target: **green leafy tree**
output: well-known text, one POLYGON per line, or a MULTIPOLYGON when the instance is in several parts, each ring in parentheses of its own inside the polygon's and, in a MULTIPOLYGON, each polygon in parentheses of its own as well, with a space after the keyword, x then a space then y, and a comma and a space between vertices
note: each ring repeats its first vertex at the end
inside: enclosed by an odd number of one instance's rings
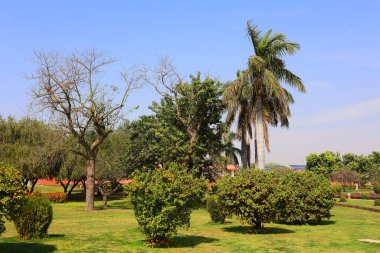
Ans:
POLYGON ((38 120, 27 118, 17 121, 10 117, 7 119, 0 118, 0 127, 2 130, 0 137, 0 159, 19 168, 22 175, 23 184, 26 190, 29 182, 31 182, 31 187, 28 191, 33 192, 35 185, 39 178, 53 177, 57 176, 63 161, 63 157, 64 151, 62 147, 64 140, 63 132, 38 120))
POLYGON ((317 174, 320 174, 328 178, 334 173, 342 167, 342 159, 339 153, 335 153, 330 151, 326 151, 318 155, 318 154, 314 153, 311 154, 306 157, 306 170, 314 172, 317 174))
POLYGON ((121 180, 125 178, 130 175, 133 170, 132 169, 128 169, 127 164, 126 154, 127 144, 126 131, 124 127, 119 127, 115 132, 111 133, 108 139, 107 139, 99 150, 98 159, 98 170, 97 174, 96 179, 98 183, 98 188, 103 198, 103 206, 106 207, 108 197, 123 187, 121 185, 121 180))
POLYGON ((191 175, 187 173, 186 169, 176 164, 169 164, 162 168, 150 170, 143 173, 138 172, 134 174, 134 179, 131 183, 127 185, 127 193, 129 194, 137 220, 142 230, 149 240, 166 240, 177 233, 179 227, 190 227, 190 217, 191 211, 199 206, 204 196, 207 186, 205 180, 195 178, 191 175))
POLYGON ((23 196, 23 191, 21 174, 18 170, 11 166, 1 162, 0 165, 0 234, 5 231, 4 220, 5 219, 11 220, 13 214, 18 207, 21 200, 23 196))
POLYGON ((177 127, 181 132, 185 133, 188 144, 185 159, 186 166, 191 170, 193 169, 199 172, 209 166, 206 156, 211 156, 215 154, 220 154, 222 146, 221 139, 222 141, 223 124, 221 121, 223 110, 223 105, 221 100, 222 88, 221 83, 209 77, 202 80, 200 74, 193 76, 187 81, 178 74, 171 62, 163 58, 157 68, 153 70, 143 69, 143 78, 145 82, 153 86, 162 97, 161 106, 157 108, 156 114, 161 118, 177 127))
MULTIPOLYGON (((146 116, 142 116, 137 120, 126 124, 126 148, 125 150, 126 162, 125 166, 131 171, 145 167, 152 168, 172 162, 176 162, 181 164, 185 162, 185 160, 187 149, 186 135, 169 121, 160 117, 156 114, 146 116)), ((151 108, 161 106, 155 103, 154 103, 151 108)))

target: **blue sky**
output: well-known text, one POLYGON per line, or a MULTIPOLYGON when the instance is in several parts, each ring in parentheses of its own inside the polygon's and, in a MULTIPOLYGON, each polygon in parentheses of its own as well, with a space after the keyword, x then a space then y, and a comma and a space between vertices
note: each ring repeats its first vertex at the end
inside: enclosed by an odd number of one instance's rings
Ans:
MULTIPOLYGON (((201 72, 225 81, 233 79, 237 70, 245 67, 248 58, 252 53, 252 47, 244 32, 247 19, 253 20, 263 30, 271 29, 287 34, 289 39, 298 42, 301 46, 299 53, 287 59, 288 67, 302 78, 307 88, 307 95, 294 93, 296 102, 292 109, 290 129, 270 128, 271 153, 267 155, 267 162, 294 163, 304 164, 306 154, 327 150, 367 154, 373 150, 380 150, 380 27, 380 1, 278 1, 195 1, 34 1, 1 1, 0 9, 0 115, 13 115, 19 118, 28 114, 30 86, 34 83, 25 78, 34 68, 31 58, 35 49, 55 50, 68 52, 95 48, 121 60, 113 67, 114 75, 106 80, 113 83, 120 83, 116 71, 140 63, 155 64, 158 55, 167 54, 183 74, 201 72)), ((141 106, 128 116, 135 120, 139 115, 149 113, 147 106, 160 97, 148 86, 132 95, 129 106, 141 106)))

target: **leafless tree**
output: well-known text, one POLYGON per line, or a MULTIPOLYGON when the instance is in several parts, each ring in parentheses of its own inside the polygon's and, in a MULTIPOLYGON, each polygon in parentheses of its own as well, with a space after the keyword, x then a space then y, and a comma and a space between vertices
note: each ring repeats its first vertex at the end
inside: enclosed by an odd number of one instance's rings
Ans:
POLYGON ((94 193, 95 165, 98 148, 112 131, 116 125, 123 116, 122 110, 131 92, 138 87, 138 79, 134 71, 124 72, 120 74, 124 83, 125 81, 125 89, 121 92, 114 86, 103 85, 100 80, 99 73, 103 71, 105 67, 117 61, 112 58, 107 58, 102 54, 94 50, 84 52, 75 52, 68 55, 64 55, 53 52, 36 52, 34 57, 37 67, 32 75, 32 79, 36 80, 37 84, 33 88, 33 105, 37 105, 43 111, 49 111, 52 118, 58 123, 68 132, 74 136, 82 148, 79 150, 74 148, 72 151, 82 156, 86 159, 86 210, 90 211, 94 210, 94 193), (114 99, 120 96, 119 102, 115 104, 114 99))

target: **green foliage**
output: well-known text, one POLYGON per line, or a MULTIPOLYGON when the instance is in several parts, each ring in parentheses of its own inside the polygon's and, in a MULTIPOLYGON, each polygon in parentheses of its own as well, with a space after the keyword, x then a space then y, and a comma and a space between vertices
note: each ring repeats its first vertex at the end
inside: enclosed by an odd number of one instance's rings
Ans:
POLYGON ((369 193, 365 192, 363 193, 361 193, 361 199, 369 199, 370 197, 369 193))
POLYGON ((276 187, 278 180, 276 174, 254 169, 247 169, 233 177, 226 177, 217 183, 220 205, 224 207, 227 214, 236 216, 240 221, 254 226, 254 229, 258 229, 262 228, 263 223, 271 223, 275 218, 277 213, 276 206, 277 201, 276 191, 276 187))
POLYGON ((216 223, 225 223, 226 215, 226 214, 222 205, 221 205, 217 195, 211 195, 207 197, 206 205, 207 211, 208 211, 213 222, 214 221, 216 223))
MULTIPOLYGON (((149 116, 142 116, 137 120, 131 123, 126 123, 126 162, 125 166, 132 170, 136 168, 141 168, 146 167, 151 168, 156 166, 159 164, 165 164, 174 161, 181 163, 183 163, 186 155, 187 146, 185 134, 178 129, 174 124, 156 115, 149 116), (132 169, 131 165, 135 166, 132 169)), ((160 107, 157 103, 151 107, 160 107)))
POLYGON ((0 160, 8 163, 16 167, 20 170, 23 180, 24 185, 26 186, 28 181, 32 179, 35 183, 38 178, 50 176, 51 177, 57 176, 62 163, 63 153, 62 155, 63 133, 38 120, 27 118, 17 121, 11 117, 4 119, 0 117, 0 129, 2 134, 0 136, 0 160))
POLYGON ((53 212, 51 204, 47 198, 40 194, 34 194, 34 195, 27 197, 23 199, 22 203, 15 214, 14 222, 19 238, 24 240, 28 240, 32 238, 44 238, 48 236, 48 229, 52 221, 53 217, 53 212))
POLYGON ((380 194, 380 184, 377 184, 373 186, 373 191, 378 194, 380 194))
POLYGON ((375 201, 374 199, 374 206, 380 206, 380 199, 376 199, 375 201))
POLYGON ((340 202, 347 202, 347 197, 345 196, 340 196, 339 201, 340 202))
POLYGON ((127 190, 138 222, 142 230, 150 240, 165 240, 176 234, 178 227, 190 227, 190 215, 192 210, 198 207, 208 186, 203 179, 195 179, 192 175, 188 174, 184 168, 175 164, 169 164, 163 168, 156 169, 141 173, 135 172, 133 181, 127 185, 127 190))
POLYGON ((278 206, 279 210, 278 219, 282 220, 289 223, 302 224, 313 221, 319 222, 324 218, 330 218, 330 212, 334 205, 334 191, 329 182, 321 175, 310 172, 301 173, 295 172, 293 173, 285 174, 281 179, 278 190, 278 195, 279 201, 278 206))
POLYGON ((4 163, 0 163, 0 234, 5 231, 4 221, 3 218, 10 219, 12 214, 17 208, 19 203, 22 198, 23 190, 20 172, 13 167, 8 165, 4 163))
POLYGON ((318 155, 318 154, 314 153, 310 154, 306 159, 306 170, 308 170, 324 176, 328 178, 342 166, 342 161, 341 157, 339 153, 334 153, 330 151, 326 151, 318 155))
POLYGON ((342 192, 343 188, 341 184, 336 184, 332 186, 334 191, 336 194, 340 194, 342 192))

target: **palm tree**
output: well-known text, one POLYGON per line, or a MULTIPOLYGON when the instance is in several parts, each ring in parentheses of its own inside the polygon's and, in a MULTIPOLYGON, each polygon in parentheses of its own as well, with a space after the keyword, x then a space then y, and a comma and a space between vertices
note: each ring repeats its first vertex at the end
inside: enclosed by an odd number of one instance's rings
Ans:
POLYGON ((237 136, 241 141, 241 158, 243 169, 244 169, 250 166, 250 139, 252 139, 252 132, 253 108, 250 103, 250 87, 247 81, 247 74, 244 72, 237 72, 237 76, 236 80, 227 84, 223 93, 223 102, 226 106, 227 113, 226 122, 229 127, 230 127, 237 117, 237 136))
POLYGON ((232 132, 228 131, 223 137, 223 151, 225 156, 228 160, 228 162, 231 162, 237 165, 239 165, 238 156, 242 155, 241 154, 241 150, 240 149, 235 147, 233 143, 233 142, 236 138, 236 134, 232 132))
POLYGON ((251 103, 254 108, 254 117, 255 135, 257 142, 257 167, 261 169, 265 168, 265 152, 264 147, 266 142, 269 149, 269 141, 264 140, 269 138, 267 129, 268 124, 276 126, 280 122, 282 126, 289 126, 288 118, 290 115, 289 104, 294 102, 293 98, 289 92, 281 85, 282 81, 301 92, 306 92, 301 79, 286 68, 285 62, 281 58, 287 55, 293 55, 300 48, 298 44, 288 41, 285 35, 281 33, 272 34, 272 30, 269 30, 265 35, 261 36, 261 32, 251 22, 247 22, 247 32, 252 42, 254 50, 254 55, 249 58, 247 71, 248 81, 251 87, 251 103))

